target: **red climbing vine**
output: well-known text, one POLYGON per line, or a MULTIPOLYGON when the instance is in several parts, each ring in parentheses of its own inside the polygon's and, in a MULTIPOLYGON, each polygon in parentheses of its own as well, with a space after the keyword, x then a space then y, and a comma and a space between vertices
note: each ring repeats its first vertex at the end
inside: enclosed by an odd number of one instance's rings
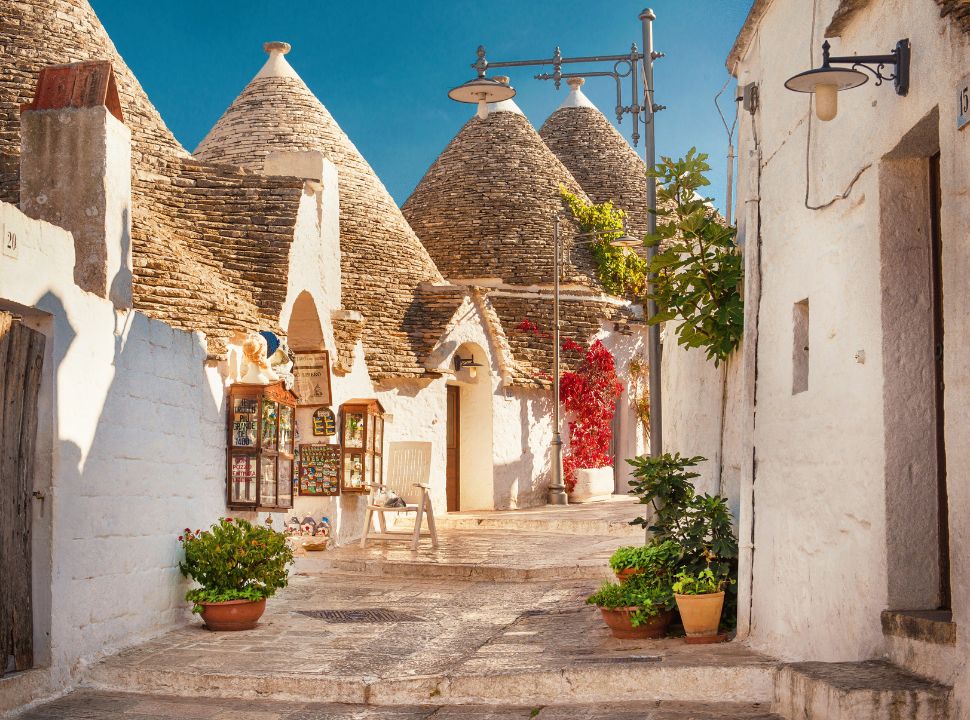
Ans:
MULTIPOLYGON (((572 490, 576 482, 576 470, 613 465, 609 450, 616 401, 623 389, 616 372, 614 358, 601 341, 595 340, 587 348, 570 339, 562 341, 562 350, 579 354, 581 358, 575 370, 562 373, 560 380, 560 401, 569 418, 568 427, 569 446, 563 457, 564 481, 568 491, 572 490)), ((549 337, 536 324, 526 319, 517 326, 518 331, 542 337, 549 337)))

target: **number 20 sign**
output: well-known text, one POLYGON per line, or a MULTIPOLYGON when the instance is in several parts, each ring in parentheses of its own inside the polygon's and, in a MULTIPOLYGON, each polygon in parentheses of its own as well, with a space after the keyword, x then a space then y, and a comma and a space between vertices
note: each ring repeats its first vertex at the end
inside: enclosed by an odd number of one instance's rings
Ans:
POLYGON ((970 124, 970 74, 961 81, 958 87, 958 100, 957 129, 961 130, 970 124))

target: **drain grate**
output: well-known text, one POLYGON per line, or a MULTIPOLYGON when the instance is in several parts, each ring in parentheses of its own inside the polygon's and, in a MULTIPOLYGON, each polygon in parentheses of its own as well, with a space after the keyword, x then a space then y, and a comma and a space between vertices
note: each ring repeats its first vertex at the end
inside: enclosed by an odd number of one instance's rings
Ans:
POLYGON ((370 609, 332 610, 314 610, 298 611, 299 614, 316 619, 320 619, 332 623, 353 623, 364 624, 406 622, 424 622, 424 619, 412 614, 391 609, 381 608, 374 608, 370 609))

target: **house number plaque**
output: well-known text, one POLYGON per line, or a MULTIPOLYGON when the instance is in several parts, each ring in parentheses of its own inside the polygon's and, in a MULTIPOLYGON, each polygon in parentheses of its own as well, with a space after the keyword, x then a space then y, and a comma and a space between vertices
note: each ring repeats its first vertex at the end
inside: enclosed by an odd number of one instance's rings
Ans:
POLYGON ((958 85, 957 102, 958 100, 957 117, 957 129, 961 130, 970 125, 970 75, 966 75, 958 85))

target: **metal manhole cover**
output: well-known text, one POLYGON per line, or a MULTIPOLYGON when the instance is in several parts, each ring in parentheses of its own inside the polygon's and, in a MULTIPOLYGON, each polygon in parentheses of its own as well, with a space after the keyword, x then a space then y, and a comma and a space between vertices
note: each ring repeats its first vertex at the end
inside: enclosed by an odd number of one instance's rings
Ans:
POLYGON ((323 620, 332 623, 362 623, 424 622, 424 619, 412 614, 391 609, 375 608, 373 609, 331 610, 316 610, 298 611, 298 613, 307 617, 323 620))

